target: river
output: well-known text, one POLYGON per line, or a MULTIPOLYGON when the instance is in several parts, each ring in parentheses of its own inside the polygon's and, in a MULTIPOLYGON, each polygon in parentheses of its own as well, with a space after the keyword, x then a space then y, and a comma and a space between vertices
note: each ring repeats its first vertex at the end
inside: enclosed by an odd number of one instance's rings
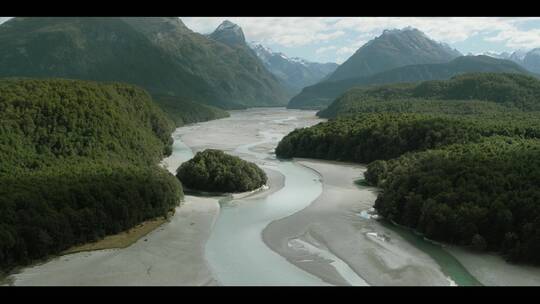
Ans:
MULTIPOLYGON (((382 278, 376 285, 400 282, 390 265, 373 267, 374 260, 362 259, 361 248, 349 257, 323 233, 318 242, 313 236, 297 235, 292 238, 275 241, 302 256, 301 262, 311 265, 317 264, 319 268, 298 267, 298 258, 293 264, 291 258, 272 249, 263 241, 262 234, 269 227, 277 231, 286 227, 277 225, 278 221, 300 217, 316 200, 325 207, 320 212, 333 213, 338 206, 333 206, 331 200, 320 202, 324 189, 321 174, 295 161, 276 160, 273 150, 281 138, 293 129, 320 123, 312 111, 303 111, 271 108, 231 111, 231 117, 178 128, 174 134, 173 154, 161 163, 173 174, 181 163, 190 159, 196 152, 209 148, 220 149, 256 163, 277 180, 282 178, 282 184, 271 189, 250 195, 206 198, 186 196, 186 207, 180 207, 171 221, 127 248, 78 253, 54 258, 44 263, 25 268, 9 278, 14 285, 194 285, 209 284, 232 285, 373 285, 369 272, 379 271, 382 278), (196 210, 204 204, 217 206, 219 201, 219 208, 210 216, 206 215, 207 210, 196 210), (393 281, 383 281, 386 274, 393 281), (192 251, 189 246, 198 247, 192 251)), ((382 254, 392 248, 405 247, 409 254, 400 267, 409 271, 420 260, 423 266, 410 273, 429 274, 439 279, 431 281, 427 274, 424 282, 439 285, 479 285, 478 281, 465 269, 461 263, 440 246, 429 242, 404 229, 381 224, 364 213, 375 199, 371 189, 364 187, 349 188, 352 181, 345 180, 348 191, 360 197, 369 194, 367 204, 350 203, 356 206, 354 212, 346 213, 348 229, 377 243, 368 249, 382 254), (391 234, 392 242, 384 243, 383 234, 391 234)), ((336 172, 351 170, 355 174, 362 174, 356 167, 329 163, 323 164, 336 172)), ((395 265, 398 258, 392 258, 395 265)), ((326 218, 324 213, 319 218, 326 218)))

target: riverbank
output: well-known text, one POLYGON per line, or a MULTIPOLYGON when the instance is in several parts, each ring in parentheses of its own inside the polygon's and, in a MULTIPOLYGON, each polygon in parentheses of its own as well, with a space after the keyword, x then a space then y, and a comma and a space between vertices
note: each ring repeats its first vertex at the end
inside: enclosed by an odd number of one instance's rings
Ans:
POLYGON ((150 220, 143 222, 132 228, 114 235, 107 236, 102 239, 95 242, 80 245, 72 247, 60 253, 60 255, 66 255, 81 252, 108 249, 117 249, 129 247, 137 241, 162 225, 167 222, 167 218, 161 217, 159 218, 150 220))
POLYGON ((528 265, 507 263, 501 256, 495 254, 472 252, 466 249, 451 245, 446 245, 445 249, 464 265, 471 274, 484 285, 489 286, 540 286, 540 267, 528 265))
POLYGON ((73 286, 97 286, 120 285, 134 286, 145 285, 216 285, 215 281, 204 258, 204 247, 219 213, 219 207, 218 198, 205 198, 186 196, 185 201, 181 207, 177 207, 175 214, 170 221, 165 223, 129 247, 122 249, 109 249, 78 253, 57 257, 45 263, 26 268, 9 278, 10 284, 17 285, 52 286, 62 285, 73 286))
MULTIPOLYGON (((102 249, 104 245, 99 246, 88 244, 83 248, 71 249, 76 251, 95 249, 103 250, 83 251, 51 259, 44 263, 22 269, 20 273, 10 276, 6 284, 23 285, 191 285, 219 285, 213 276, 205 258, 205 246, 215 223, 220 213, 220 201, 224 196, 196 196, 186 195, 183 205, 177 208, 173 217, 167 222, 142 226, 138 241, 136 234, 130 234, 132 245, 119 249, 102 249)), ((205 140, 206 133, 203 126, 213 126, 217 122, 209 122, 177 129, 174 134, 173 154, 161 163, 173 174, 181 163, 193 157, 192 146, 182 142, 187 128, 194 131, 185 137, 205 140)), ((268 176, 268 188, 251 193, 234 194, 242 202, 266 197, 284 188, 285 177, 270 166, 263 167, 268 176)), ((250 131, 242 132, 243 136, 230 139, 220 136, 221 141, 228 143, 245 144, 261 140, 252 128, 239 128, 250 131)), ((209 147, 213 147, 215 138, 207 139, 209 147)), ((110 247, 120 247, 115 240, 110 247)), ((238 146, 228 145, 229 149, 233 151, 238 146)), ((122 238, 120 234, 110 238, 122 238)), ((224 124, 238 124, 225 121, 224 124)), ((231 132, 227 128, 224 132, 231 132)), ((258 121, 252 122, 258 125, 258 121)))
POLYGON ((392 231, 380 225, 377 221, 363 218, 359 214, 372 208, 376 193, 369 188, 355 186, 354 181, 362 178, 365 169, 362 165, 301 159, 296 159, 298 163, 318 172, 322 178, 323 192, 313 203, 306 208, 288 217, 272 222, 263 232, 263 239, 268 246, 294 264, 308 272, 322 278, 326 281, 338 285, 348 285, 343 271, 331 271, 331 260, 322 258, 315 250, 308 250, 311 245, 319 250, 330 252, 342 260, 369 285, 451 285, 452 283, 441 271, 439 266, 428 255, 416 248, 392 231), (304 244, 303 248, 299 248, 298 244, 304 244))

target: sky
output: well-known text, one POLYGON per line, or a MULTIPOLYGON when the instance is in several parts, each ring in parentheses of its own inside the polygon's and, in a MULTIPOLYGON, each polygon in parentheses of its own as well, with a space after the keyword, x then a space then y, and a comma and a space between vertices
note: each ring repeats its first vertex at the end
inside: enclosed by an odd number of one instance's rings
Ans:
MULTIPOLYGON (((401 29, 409 26, 419 29, 434 40, 447 43, 464 54, 477 54, 485 52, 511 52, 517 50, 528 50, 540 47, 540 17, 180 17, 185 24, 194 31, 204 34, 211 33, 223 20, 229 20, 241 26, 248 41, 261 43, 277 52, 282 52, 290 57, 298 57, 317 62, 333 62, 342 63, 364 44, 370 40, 380 35, 384 29, 401 29)), ((10 17, 0 17, 1 23, 10 17)))

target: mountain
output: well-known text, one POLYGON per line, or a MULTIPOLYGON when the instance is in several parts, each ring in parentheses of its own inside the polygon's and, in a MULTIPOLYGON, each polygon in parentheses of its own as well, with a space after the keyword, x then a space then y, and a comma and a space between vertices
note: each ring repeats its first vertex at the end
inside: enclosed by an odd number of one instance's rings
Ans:
POLYGON ((487 52, 485 54, 491 57, 498 58, 502 58, 511 60, 521 65, 521 66, 534 73, 540 73, 540 48, 536 48, 529 51, 519 50, 512 53, 511 54, 506 52, 503 53, 487 52))
POLYGON ((323 108, 327 106, 336 98, 354 86, 407 82, 413 82, 429 80, 439 80, 448 79, 458 74, 470 72, 502 72, 511 73, 530 74, 528 71, 512 61, 493 58, 488 56, 478 55, 480 56, 461 56, 447 63, 410 65, 390 70, 366 77, 360 77, 334 82, 322 82, 316 85, 306 88, 289 102, 288 108, 323 108))
POLYGON ((246 43, 245 37, 243 31, 241 27, 227 20, 225 20, 217 27, 215 31, 207 36, 212 39, 226 44, 230 46, 244 46, 246 43))
POLYGON ((458 75, 446 80, 436 80, 405 84, 399 83, 366 87, 356 87, 349 90, 337 99, 327 108, 317 113, 321 117, 330 118, 364 112, 372 112, 380 104, 387 109, 397 109, 401 112, 410 108, 421 109, 417 112, 425 112, 420 108, 425 108, 429 111, 433 110, 430 104, 434 103, 436 109, 442 105, 437 101, 449 101, 441 106, 448 108, 454 103, 457 107, 464 107, 463 101, 474 103, 480 112, 536 111, 540 111, 540 102, 536 96, 540 96, 540 79, 529 75, 513 73, 489 73, 475 72, 458 75), (407 109, 398 109, 399 104, 405 104, 407 109))
POLYGON ((325 81, 338 81, 350 78, 362 77, 372 75, 379 72, 407 65, 433 63, 442 63, 447 62, 461 55, 457 50, 451 49, 448 45, 436 42, 417 29, 408 27, 401 30, 397 29, 393 30, 385 30, 382 35, 368 42, 359 49, 347 60, 336 69, 325 81))
POLYGON ((16 17, 0 25, 0 77, 11 76, 38 77, 56 77, 103 81, 119 81, 139 85, 154 95, 176 96, 183 100, 198 102, 225 108, 239 108, 251 106, 282 106, 287 100, 285 90, 277 78, 267 71, 263 64, 243 48, 237 48, 193 32, 177 17, 128 17, 124 18, 108 17, 40 17, 22 18, 16 17))
POLYGON ((334 71, 339 65, 335 63, 320 63, 312 62, 296 57, 291 58, 282 53, 273 52, 272 50, 260 44, 254 43, 250 45, 269 71, 279 78, 282 82, 293 90, 294 94, 298 94, 303 88, 314 84, 320 81, 334 71))
MULTIPOLYGON (((504 52, 499 53, 491 51, 487 51, 485 52, 484 52, 480 55, 488 56, 493 58, 510 60, 514 61, 512 55, 513 57, 514 53, 504 52)), ((473 55, 473 56, 475 55, 471 54, 469 55, 473 55)))
POLYGON ((532 72, 536 73, 540 73, 540 48, 536 48, 528 52, 523 59, 523 64, 522 64, 524 67, 532 72))

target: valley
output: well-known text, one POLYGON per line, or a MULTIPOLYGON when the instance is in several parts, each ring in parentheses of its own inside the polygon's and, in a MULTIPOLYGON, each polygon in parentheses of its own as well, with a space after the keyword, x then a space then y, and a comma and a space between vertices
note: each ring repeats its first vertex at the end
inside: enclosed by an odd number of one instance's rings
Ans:
POLYGON ((0 267, 0 286, 516 286, 540 286, 540 40, 535 40, 540 18, 398 17, 41 17, 0 17, 0 267))
POLYGON ((494 281, 488 269, 510 269, 513 275, 540 278, 538 269, 511 265, 493 258, 480 265, 469 263, 478 255, 467 251, 447 250, 416 237, 410 232, 400 231, 390 225, 380 223, 369 214, 377 194, 376 188, 355 185, 354 181, 362 176, 366 168, 361 165, 304 159, 289 161, 277 160, 272 152, 282 136, 294 128, 308 126, 318 123, 313 111, 304 111, 266 108, 230 112, 232 117, 178 128, 174 134, 173 154, 161 163, 172 171, 193 156, 195 152, 210 148, 217 148, 259 164, 269 175, 269 189, 248 193, 217 197, 186 195, 184 201, 170 220, 129 247, 69 254, 20 270, 8 278, 12 285, 282 285, 472 285, 485 282, 490 285, 513 284, 511 275, 494 281), (471 270, 453 258, 444 258, 454 252, 471 270), (478 275, 476 280, 470 273, 478 275))

